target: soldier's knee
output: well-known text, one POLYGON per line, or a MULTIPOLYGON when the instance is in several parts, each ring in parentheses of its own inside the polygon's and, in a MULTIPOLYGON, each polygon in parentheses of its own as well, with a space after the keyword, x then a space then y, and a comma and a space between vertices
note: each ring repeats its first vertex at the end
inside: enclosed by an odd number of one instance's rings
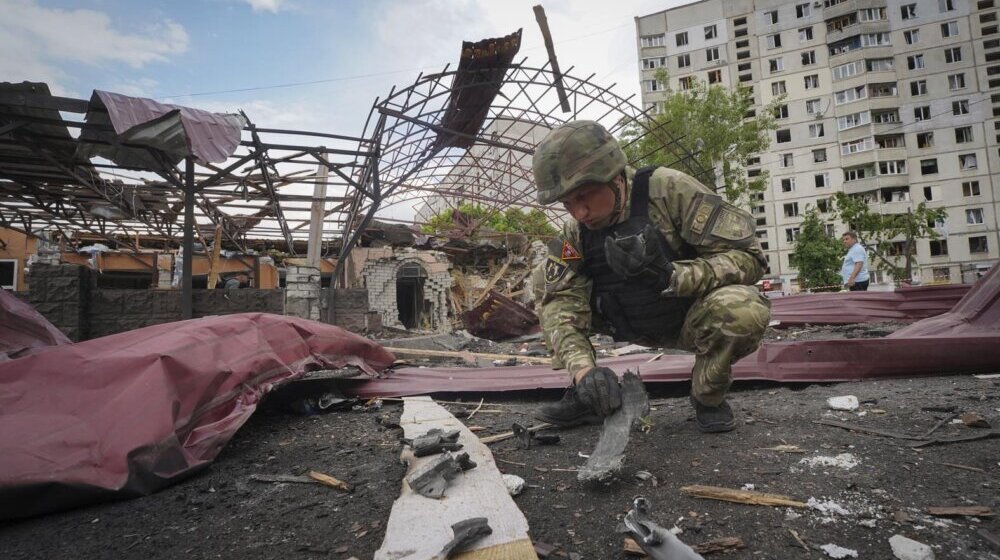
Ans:
POLYGON ((759 338, 764 332, 770 319, 770 303, 754 287, 741 285, 732 285, 719 288, 705 296, 706 315, 725 335, 741 338, 745 337, 754 338, 759 338))

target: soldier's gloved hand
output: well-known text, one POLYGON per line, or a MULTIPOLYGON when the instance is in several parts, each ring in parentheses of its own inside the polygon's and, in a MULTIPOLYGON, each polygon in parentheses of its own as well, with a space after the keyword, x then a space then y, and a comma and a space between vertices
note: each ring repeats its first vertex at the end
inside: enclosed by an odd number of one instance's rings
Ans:
POLYGON ((653 288, 661 290, 667 289, 674 270, 673 266, 664 254, 658 241, 658 233, 652 224, 648 224, 640 234, 618 238, 609 237, 605 239, 605 251, 608 265, 615 273, 629 281, 636 281, 653 288))
POLYGON ((614 411, 621 407, 621 389, 617 375, 611 369, 604 367, 593 367, 580 379, 576 383, 576 392, 581 401, 588 406, 596 413, 604 417, 611 415, 614 411))

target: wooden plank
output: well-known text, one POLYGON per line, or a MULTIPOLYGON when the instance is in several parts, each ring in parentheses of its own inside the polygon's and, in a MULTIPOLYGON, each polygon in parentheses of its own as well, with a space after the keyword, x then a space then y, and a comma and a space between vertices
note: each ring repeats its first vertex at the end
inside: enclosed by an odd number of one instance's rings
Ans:
POLYGON ((478 466, 452 480, 443 499, 437 500, 422 496, 412 491, 405 480, 414 470, 433 460, 435 456, 415 458, 409 448, 404 448, 400 457, 409 464, 400 495, 392 507, 383 543, 374 556, 375 560, 420 560, 432 558, 453 538, 451 524, 473 517, 486 517, 494 533, 471 545, 471 550, 452 556, 462 560, 538 560, 528 534, 528 522, 508 493, 491 452, 464 424, 428 397, 404 398, 404 409, 399 422, 406 438, 417 437, 434 428, 459 431, 459 442, 478 466))
POLYGON ((805 508, 808 504, 794 500, 787 496, 753 491, 732 489, 721 487, 697 485, 681 487, 683 493, 701 498, 718 500, 751 505, 781 506, 805 508))
POLYGON ((473 303, 470 308, 474 308, 480 305, 485 300, 489 293, 501 278, 513 261, 514 255, 510 254, 507 259, 497 273, 493 276, 477 299, 473 303))
POLYGON ((220 270, 219 267, 219 261, 221 252, 222 238, 222 226, 218 225, 215 229, 214 233, 209 273, 207 284, 207 289, 214 289, 218 283, 220 270))
POLYGON ((474 362, 476 358, 480 358, 494 360, 508 360, 513 358, 520 362, 532 364, 551 365, 551 359, 549 358, 515 355, 484 353, 479 353, 459 351, 445 351, 399 348, 385 347, 385 349, 397 356, 430 357, 443 357, 460 358, 470 362, 474 362))

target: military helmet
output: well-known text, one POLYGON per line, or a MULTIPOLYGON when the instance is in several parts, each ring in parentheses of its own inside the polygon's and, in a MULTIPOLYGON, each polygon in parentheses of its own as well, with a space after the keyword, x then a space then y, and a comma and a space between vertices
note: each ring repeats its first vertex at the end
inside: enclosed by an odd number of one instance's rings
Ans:
POLYGON ((601 125, 594 121, 579 120, 566 123, 552 130, 537 146, 533 159, 533 171, 538 191, 537 196, 539 204, 550 204, 582 185, 594 182, 609 183, 623 171, 626 165, 626 158, 616 139, 601 125))

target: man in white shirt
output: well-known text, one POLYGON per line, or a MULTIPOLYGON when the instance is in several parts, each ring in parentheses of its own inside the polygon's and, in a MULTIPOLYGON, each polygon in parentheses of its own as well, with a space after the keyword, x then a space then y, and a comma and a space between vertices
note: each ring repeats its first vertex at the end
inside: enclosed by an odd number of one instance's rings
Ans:
POLYGON ((858 241, 856 232, 848 231, 842 235, 842 241, 847 251, 842 263, 841 275, 844 283, 850 291, 867 291, 869 283, 868 258, 865 249, 858 241))

